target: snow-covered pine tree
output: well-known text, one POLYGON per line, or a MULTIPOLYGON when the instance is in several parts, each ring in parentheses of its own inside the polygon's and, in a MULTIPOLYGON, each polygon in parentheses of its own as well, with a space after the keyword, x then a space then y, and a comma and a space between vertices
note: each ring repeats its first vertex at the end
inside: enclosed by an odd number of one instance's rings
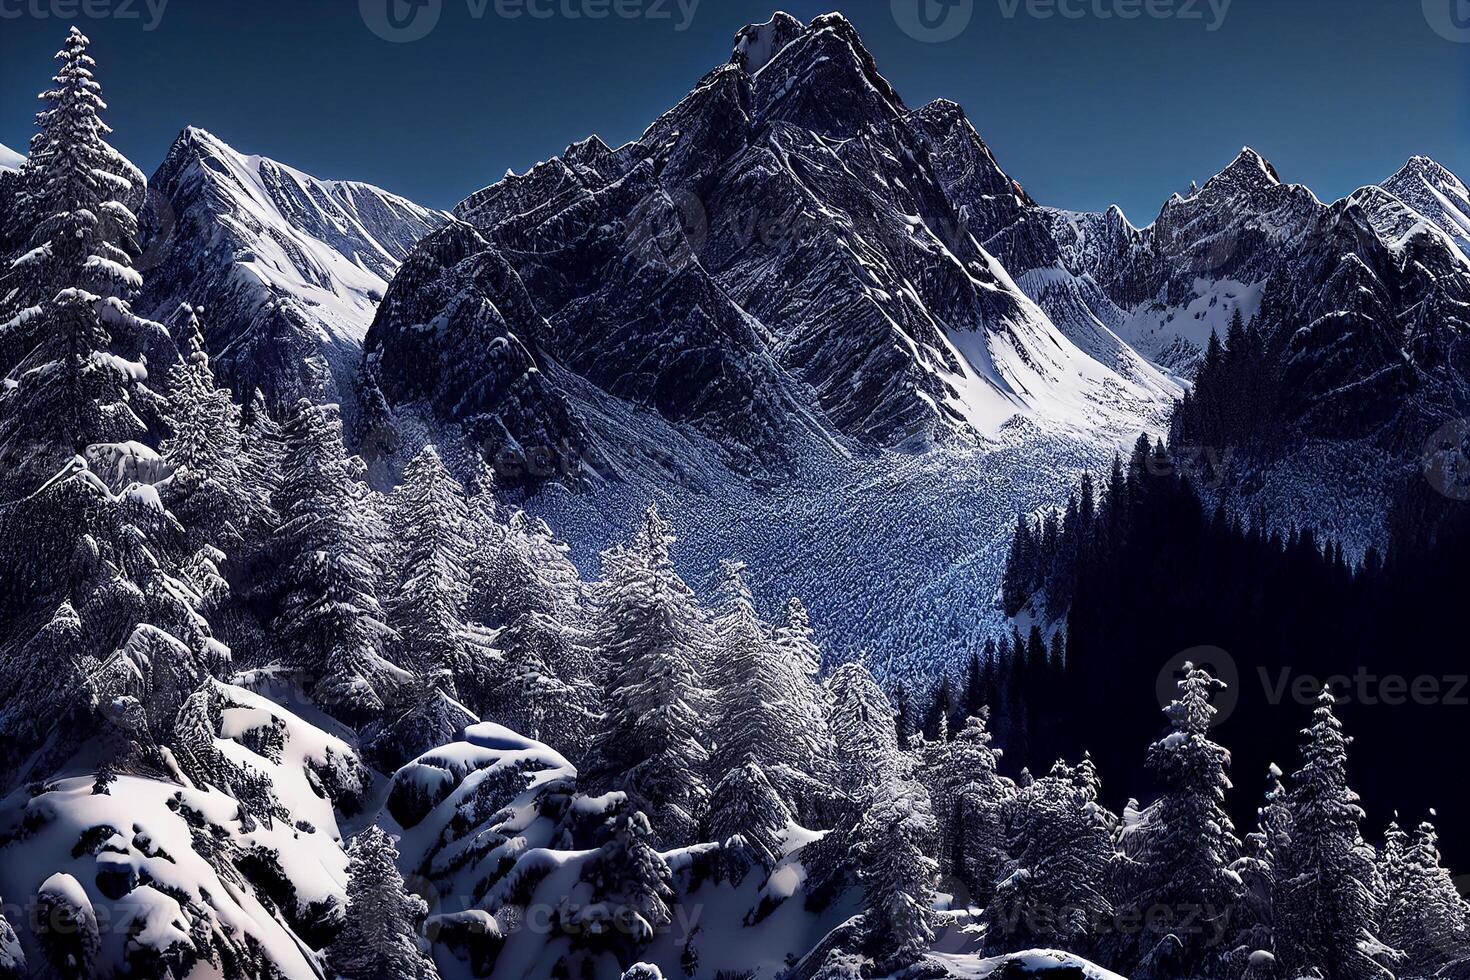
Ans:
MULTIPOLYGON (((1241 856, 1233 863, 1232 869, 1241 880, 1241 897, 1236 906, 1229 955, 1233 960, 1248 965, 1252 956, 1259 953, 1268 957, 1273 968, 1274 895, 1281 854, 1289 842, 1290 812, 1286 805, 1287 794, 1281 780, 1281 770, 1273 763, 1268 769, 1267 790, 1263 804, 1258 810, 1257 826, 1243 839, 1241 856)), ((1257 975, 1265 976, 1265 960, 1257 956, 1257 975)))
POLYGON ((938 838, 937 854, 940 873, 963 885, 971 903, 984 907, 989 901, 1007 858, 1003 816, 1005 804, 1015 793, 1014 784, 996 771, 1001 752, 991 748, 992 737, 988 729, 988 708, 981 708, 979 714, 968 718, 954 739, 921 743, 915 750, 920 763, 919 780, 926 786, 937 822, 938 838))
POLYGON ((586 752, 598 698, 588 640, 579 576, 566 554, 566 546, 557 541, 545 523, 517 510, 506 524, 500 526, 479 492, 472 505, 475 539, 484 541, 472 568, 471 606, 486 624, 494 627, 493 643, 501 655, 485 689, 470 701, 482 714, 529 735, 546 740, 573 761, 581 761, 586 752))
POLYGON ((1385 897, 1384 918, 1386 923, 1395 897, 1403 895, 1408 878, 1408 857, 1410 846, 1410 836, 1401 828, 1396 813, 1384 831, 1384 843, 1378 854, 1379 875, 1385 897))
POLYGON ((822 656, 812 628, 809 614, 805 606, 799 598, 793 597, 787 601, 775 629, 775 636, 778 647, 794 663, 798 664, 803 672, 814 680, 820 677, 822 668, 822 656))
POLYGON ((862 662, 853 661, 839 667, 826 682, 832 703, 832 730, 839 770, 838 787, 858 805, 879 787, 885 784, 898 772, 901 760, 893 709, 882 689, 862 662))
POLYGON ((712 792, 708 822, 709 837, 724 848, 726 870, 733 882, 738 883, 744 871, 756 864, 769 873, 782 856, 784 831, 792 820, 792 814, 754 756, 747 756, 742 763, 727 770, 712 792))
POLYGON ((212 477, 228 485, 237 465, 239 446, 239 413, 227 390, 218 386, 205 349, 198 308, 185 304, 179 310, 183 325, 178 330, 182 361, 170 370, 167 378, 169 398, 168 423, 171 434, 163 443, 162 452, 178 474, 196 482, 212 477))
POLYGON ((800 761, 801 771, 815 789, 815 798, 810 794, 799 794, 795 802, 797 816, 809 826, 817 826, 831 809, 832 787, 838 775, 831 729, 831 704, 828 692, 821 682, 822 656, 806 609, 800 599, 793 597, 788 600, 772 636, 778 653, 784 662, 796 666, 796 677, 790 694, 790 710, 798 717, 811 753, 810 758, 800 761))
POLYGON ((592 952, 609 951, 616 955, 620 964, 626 968, 634 962, 639 952, 673 919, 670 904, 674 897, 671 870, 654 845, 654 832, 644 813, 623 808, 613 817, 609 839, 592 856, 583 875, 591 887, 591 901, 582 908, 564 910, 561 915, 563 931, 584 938, 578 942, 592 952))
POLYGON ((389 977, 404 980, 438 980, 438 973, 418 934, 428 910, 423 900, 408 891, 396 865, 398 854, 394 841, 381 829, 373 825, 353 839, 349 852, 347 905, 344 928, 328 951, 328 963, 342 980, 378 980, 389 977))
POLYGON ((791 659, 777 644, 775 634, 756 614, 742 563, 724 562, 719 610, 712 626, 713 639, 709 656, 710 678, 721 711, 713 733, 712 772, 721 777, 753 759, 780 796, 787 810, 798 810, 798 802, 819 799, 823 786, 818 774, 829 751, 824 718, 815 709, 806 661, 791 659))
POLYGON ((1100 782, 1090 758, 1073 767, 1059 761, 1047 776, 1035 780, 1023 772, 1019 791, 1007 806, 1006 825, 1012 860, 984 916, 987 946, 995 952, 1009 952, 1039 946, 1087 953, 1096 939, 1094 929, 1111 918, 1114 909, 1109 897, 1115 854, 1113 841, 1118 819, 1100 805, 1100 782))
POLYGON ((1182 968, 1208 975, 1215 971, 1210 961, 1224 953, 1219 933, 1232 918, 1242 885, 1231 865, 1239 857, 1240 845, 1224 807, 1225 795, 1231 784, 1228 776, 1229 752, 1208 737, 1218 712, 1210 698, 1226 686, 1201 667, 1185 663, 1176 698, 1164 710, 1171 724, 1169 733, 1149 747, 1148 766, 1164 791, 1123 838, 1134 871, 1126 902, 1147 926, 1139 935, 1138 957, 1147 959, 1151 946, 1163 940, 1182 945, 1182 968))
POLYGON ((138 224, 128 204, 137 202, 143 177, 103 139, 110 130, 99 118, 104 108, 85 36, 73 26, 57 58, 61 63, 52 88, 41 95, 47 106, 36 118, 39 126, 25 170, 24 209, 34 227, 31 249, 13 261, 13 279, 24 286, 28 303, 0 332, 25 334, 18 346, 29 351, 12 371, 0 405, 0 500, 14 499, 35 490, 76 454, 93 444, 122 442, 142 436, 147 428, 138 412, 153 401, 140 383, 146 375, 143 366, 114 355, 112 329, 162 329, 135 318, 126 302, 142 281, 131 265, 138 224))
POLYGON ((241 467, 241 415, 228 390, 218 386, 205 349, 198 309, 185 305, 179 311, 182 318, 178 339, 183 360, 167 374, 168 404, 165 421, 170 433, 159 448, 174 472, 163 489, 166 502, 191 532, 191 543, 195 548, 210 544, 233 554, 243 550, 249 533, 253 496, 244 483, 241 467))
POLYGON ((386 604, 390 622, 397 634, 394 645, 398 662, 422 673, 444 678, 448 683, 447 692, 458 697, 461 684, 466 691, 480 691, 487 683, 491 666, 487 652, 468 642, 463 614, 467 591, 465 535, 468 512, 462 488, 446 468, 432 445, 425 447, 405 468, 402 485, 392 494, 389 520, 394 546, 393 561, 396 581, 386 604))
POLYGON ((920 784, 903 776, 894 776, 876 788, 853 837, 853 857, 863 889, 864 903, 863 921, 870 952, 882 973, 891 973, 916 962, 929 950, 934 938, 934 891, 939 869, 931 854, 935 845, 935 823, 927 793, 920 784))
MULTIPOLYGON (((102 664, 94 678, 99 697, 106 703, 126 698, 134 699, 142 709, 140 716, 147 731, 133 733, 143 745, 166 744, 170 739, 178 711, 201 684, 224 672, 229 663, 229 651, 210 639, 191 646, 172 633, 144 621, 135 626, 122 646, 102 664)), ((146 611, 144 620, 153 618, 146 611)))
POLYGON ((97 696, 90 682, 100 667, 100 661, 88 652, 90 645, 81 620, 71 603, 64 600, 38 632, 28 638, 18 632, 3 656, 4 670, 0 672, 0 741, 0 771, 19 774, 22 763, 59 723, 78 723, 89 717, 97 696))
POLYGON ((1441 969, 1470 955, 1470 908, 1458 892, 1448 870, 1442 866, 1435 827, 1428 821, 1420 824, 1412 838, 1393 823, 1386 834, 1381 863, 1385 899, 1382 920, 1382 940, 1401 954, 1394 967, 1398 980, 1422 980, 1439 975, 1441 969))
POLYGON ((262 546, 277 522, 272 502, 281 482, 281 461, 284 454, 284 439, 281 428, 269 411, 263 393, 257 388, 241 407, 238 466, 243 487, 249 495, 251 539, 250 546, 262 546))
POLYGON ((384 644, 392 631, 384 624, 375 589, 375 570, 370 552, 371 527, 342 445, 339 423, 324 408, 301 400, 284 428, 285 454, 282 464, 282 482, 273 504, 282 521, 271 544, 277 609, 273 630, 284 666, 298 673, 314 698, 326 709, 351 724, 361 724, 382 714, 387 699, 410 678, 384 656, 384 644))
POLYGON ((1393 975, 1379 962, 1390 953, 1375 935, 1381 889, 1374 851, 1363 839, 1359 828, 1364 815, 1346 779, 1347 750, 1350 743, 1335 712, 1336 697, 1324 686, 1315 709, 1312 725, 1305 730, 1304 765, 1292 777, 1288 802, 1292 826, 1289 846, 1279 856, 1275 902, 1276 951, 1287 976, 1308 976, 1313 970, 1334 980, 1386 980, 1393 975))
POLYGON ((691 591, 675 571, 669 554, 674 537, 655 505, 645 513, 643 527, 631 546, 604 552, 604 580, 597 588, 595 643, 607 665, 603 688, 603 713, 593 740, 587 783, 594 788, 624 790, 635 808, 646 812, 665 846, 692 842, 709 799, 704 776, 708 762, 709 698, 700 669, 709 641, 708 627, 691 591))

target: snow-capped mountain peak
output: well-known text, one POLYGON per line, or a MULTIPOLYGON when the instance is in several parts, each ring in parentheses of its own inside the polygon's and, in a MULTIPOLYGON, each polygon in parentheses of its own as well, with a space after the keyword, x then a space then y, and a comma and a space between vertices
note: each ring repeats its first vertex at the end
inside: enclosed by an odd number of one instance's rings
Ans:
POLYGON ((1259 152, 1246 145, 1226 168, 1225 168, 1205 185, 1218 182, 1239 185, 1264 186, 1272 186, 1282 183, 1280 176, 1272 165, 1259 152))
POLYGON ((179 135, 151 183, 152 191, 144 217, 148 272, 142 308, 164 318, 182 302, 205 306, 206 338, 222 373, 239 392, 260 387, 272 402, 285 403, 303 395, 347 402, 361 352, 361 342, 389 281, 416 240, 445 221, 446 216, 362 182, 320 179, 261 155, 242 153, 206 130, 190 126, 179 135))
POLYGON ((1459 245, 1461 249, 1470 252, 1470 191, 1456 175, 1434 160, 1425 156, 1414 156, 1398 171, 1380 185, 1387 192, 1430 221, 1459 245))
POLYGON ((737 33, 735 48, 731 61, 752 75, 760 71, 790 42, 805 32, 806 27, 799 19, 783 11, 777 11, 770 20, 762 24, 748 25, 737 33))
MULTIPOLYGON (((792 22, 779 19, 768 33, 772 41, 788 39, 753 75, 756 114, 768 122, 785 121, 828 137, 841 138, 853 136, 865 126, 888 122, 907 111, 902 99, 884 77, 851 22, 837 12, 816 17, 800 35, 791 35, 792 22)), ((738 34, 734 62, 741 62, 740 39, 750 27, 738 34)))

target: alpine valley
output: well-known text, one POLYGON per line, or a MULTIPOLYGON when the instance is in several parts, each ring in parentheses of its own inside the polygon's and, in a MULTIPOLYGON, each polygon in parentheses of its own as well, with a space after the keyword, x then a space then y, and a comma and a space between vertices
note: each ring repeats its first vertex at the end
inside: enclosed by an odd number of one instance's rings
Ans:
MULTIPOLYGON (((1470 912, 1441 856, 1435 820, 1465 837, 1467 795, 1420 774, 1423 758, 1349 789, 1343 691, 1321 684, 1300 705, 1233 696, 1269 665, 1395 664, 1380 628, 1419 651, 1450 649, 1470 476, 1470 189, 1440 164, 1417 156, 1389 179, 1327 204, 1249 149, 1138 228, 1120 211, 1075 213, 1032 200, 955 102, 908 106, 841 13, 803 22, 782 12, 736 33, 733 52, 632 142, 614 149, 593 135, 438 212, 362 182, 321 179, 188 127, 150 178, 112 147, 94 47, 76 27, 66 36, 28 154, 0 151, 0 977, 817 980, 1061 977, 1094 980, 1421 980, 1470 976, 1470 912)), ((1465 718, 1445 712, 1415 729, 1381 720, 1363 734, 1375 752, 1452 742, 1465 718)))

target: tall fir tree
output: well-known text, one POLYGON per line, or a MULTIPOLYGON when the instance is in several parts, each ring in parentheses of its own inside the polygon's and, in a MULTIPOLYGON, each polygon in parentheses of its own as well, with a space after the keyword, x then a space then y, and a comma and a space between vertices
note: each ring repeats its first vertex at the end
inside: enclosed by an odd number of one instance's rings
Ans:
POLYGON ((445 679, 450 696, 458 696, 460 687, 475 691, 484 685, 489 664, 469 643, 463 613, 467 598, 466 545, 467 505, 460 485, 444 466, 435 448, 427 445, 405 468, 403 482, 391 497, 389 521, 396 547, 393 557, 397 575, 386 605, 390 623, 396 631, 395 644, 400 665, 445 679))
POLYGON ((1182 945, 1180 962, 1186 970, 1213 974, 1216 959, 1225 952, 1218 938, 1228 926, 1240 896, 1240 879, 1232 868, 1241 847, 1225 809, 1226 792, 1230 789, 1228 752, 1209 737, 1218 712, 1211 699, 1226 686, 1203 668, 1186 662, 1176 697, 1164 710, 1171 724, 1169 733, 1149 747, 1148 765, 1164 792, 1127 835, 1128 853, 1136 867, 1136 882, 1130 890, 1130 904, 1147 926, 1140 935, 1139 956, 1148 960, 1151 945, 1166 942, 1182 945))
POLYGON ((399 980, 438 980, 438 971, 426 953, 419 932, 429 908, 422 899, 408 891, 396 864, 399 853, 391 838, 381 829, 373 825, 353 839, 349 854, 346 925, 328 951, 328 961, 336 975, 346 980, 378 980, 389 976, 399 980))
POLYGON ((725 866, 731 881, 738 883, 745 868, 759 866, 769 873, 781 858, 785 831, 794 818, 792 813, 754 756, 747 756, 741 763, 726 771, 712 792, 708 822, 710 839, 722 846, 726 858, 725 866))
POLYGON ((992 748, 988 726, 989 709, 982 707, 978 713, 969 717, 952 739, 921 743, 915 751, 919 762, 918 778, 926 786, 937 823, 937 857, 940 874, 964 887, 972 904, 982 907, 989 901, 1006 859, 1003 808, 1016 789, 1012 782, 998 774, 1000 751, 992 748))
POLYGON ((1382 914, 1382 939, 1399 954, 1394 966, 1398 980, 1423 980, 1440 975, 1442 969, 1470 955, 1470 907, 1458 892, 1451 874, 1442 865, 1435 826, 1426 820, 1411 836, 1392 823, 1385 837, 1385 844, 1380 864, 1384 885, 1384 902, 1382 914))
POLYGON ((594 737, 587 780, 593 787, 624 790, 636 808, 647 813, 663 844, 689 844, 695 837, 709 797, 704 775, 709 762, 708 748, 711 707, 703 676, 704 658, 710 642, 708 627, 690 589, 676 573, 670 556, 674 535, 656 507, 650 507, 633 544, 604 553, 604 580, 597 592, 595 638, 607 665, 603 688, 603 713, 594 737))
POLYGON ((585 757, 599 700, 580 580, 562 545, 544 523, 518 510, 502 525, 486 489, 490 485, 486 474, 478 478, 469 506, 476 553, 470 564, 470 609, 494 630, 492 643, 501 654, 486 691, 466 695, 479 712, 548 742, 576 763, 585 757))
POLYGON ((1335 710, 1336 698, 1325 686, 1319 697, 1311 726, 1304 731, 1303 766, 1293 775, 1288 803, 1291 815, 1291 840, 1279 859, 1275 915, 1277 953, 1289 976, 1308 976, 1314 969, 1321 976, 1344 980, 1386 980, 1392 975, 1380 962, 1389 952, 1375 934, 1381 891, 1374 851, 1361 837, 1360 826, 1364 815, 1347 781, 1347 751, 1352 739, 1345 735, 1335 710))
POLYGON ((832 703, 832 729, 839 769, 838 787, 858 805, 899 772, 901 758, 894 719, 894 711, 882 689, 862 662, 853 661, 839 667, 827 681, 832 703))
POLYGON ((351 724, 363 724, 382 715, 387 704, 410 679, 408 673, 385 658, 384 645, 391 635, 375 592, 377 572, 371 550, 373 534, 361 486, 356 482, 342 446, 340 425, 325 408, 301 400, 283 429, 285 451, 281 483, 273 504, 282 521, 272 543, 276 608, 273 632, 285 667, 297 673, 302 684, 325 709, 351 724))
POLYGON ((901 775, 891 778, 876 788, 854 834, 853 854, 864 899, 863 927, 878 969, 887 974, 915 963, 929 950, 935 935, 934 892, 939 869, 931 855, 936 829, 927 793, 920 784, 901 775))
POLYGON ((776 633, 757 617, 741 563, 726 562, 723 568, 722 601, 713 624, 709 674, 720 714, 713 732, 713 772, 720 777, 753 759, 777 792, 788 810, 798 809, 800 801, 818 798, 829 750, 825 720, 809 691, 813 683, 807 672, 810 663, 792 657, 778 645, 776 633))
POLYGON ((193 546, 212 545, 227 552, 238 553, 248 545, 257 490, 246 485, 242 456, 241 415, 228 390, 219 387, 205 350, 198 309, 186 305, 179 310, 184 318, 179 337, 182 359, 167 375, 168 403, 165 420, 169 433, 159 449, 174 471, 166 487, 166 500, 191 532, 193 546))
POLYGON ((1067 949, 1085 954, 1098 942, 1097 928, 1111 919, 1115 911, 1110 896, 1114 874, 1116 818, 1100 805, 1100 781, 1089 758, 1074 767, 1058 761, 1047 776, 1033 780, 1024 772, 1019 790, 1007 805, 1006 824, 1011 860, 985 913, 987 947, 996 952, 1009 952, 1038 946, 1067 949))
POLYGON ((26 353, 10 373, 0 406, 0 499, 14 499, 33 491, 88 445, 139 439, 148 429, 139 412, 156 400, 140 382, 147 375, 142 365, 113 353, 113 331, 143 327, 126 302, 142 283, 131 263, 136 251, 137 221, 128 204, 137 202, 142 176, 104 141, 110 130, 101 120, 102 102, 87 37, 73 26, 57 59, 62 64, 47 92, 24 174, 24 211, 33 227, 32 248, 15 259, 10 272, 31 302, 4 326, 7 333, 23 333, 26 353))
POLYGON ((623 808, 613 818, 608 839, 591 857, 583 878, 591 885, 592 899, 583 909, 568 912, 562 924, 571 935, 584 937, 573 944, 586 947, 592 952, 612 952, 624 968, 631 966, 640 952, 672 921, 673 882, 669 866, 655 846, 656 835, 644 813, 623 808))

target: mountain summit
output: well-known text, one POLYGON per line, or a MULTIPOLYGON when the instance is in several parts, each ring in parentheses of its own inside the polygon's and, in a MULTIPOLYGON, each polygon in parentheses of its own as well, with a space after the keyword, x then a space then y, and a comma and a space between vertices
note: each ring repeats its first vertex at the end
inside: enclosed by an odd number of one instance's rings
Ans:
POLYGON ((272 405, 286 405, 303 396, 350 404, 364 334, 397 267, 420 236, 445 222, 446 216, 361 182, 321 180, 265 157, 242 153, 207 131, 190 126, 178 136, 151 182, 148 206, 142 216, 149 273, 139 307, 162 319, 171 316, 180 302, 203 306, 207 342, 223 378, 243 397, 259 387, 272 405))

